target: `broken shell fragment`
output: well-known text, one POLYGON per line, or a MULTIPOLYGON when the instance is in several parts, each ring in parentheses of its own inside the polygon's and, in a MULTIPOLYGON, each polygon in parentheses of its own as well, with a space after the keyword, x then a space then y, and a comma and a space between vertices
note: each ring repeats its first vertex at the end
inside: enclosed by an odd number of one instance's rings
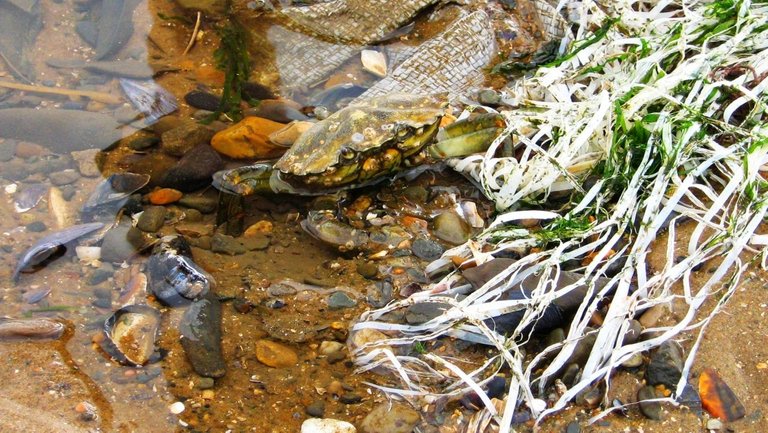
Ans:
POLYGON ((361 60, 363 67, 363 69, 379 77, 384 78, 387 74, 387 64, 385 55, 381 52, 373 50, 363 50, 361 53, 361 60))
POLYGON ((60 338, 66 329, 65 323, 49 318, 31 318, 29 319, 0 319, 0 342, 7 341, 32 340, 50 339, 55 340, 60 338))
POLYGON ((160 314, 153 308, 143 305, 129 305, 118 310, 105 321, 104 332, 106 338, 102 344, 102 348, 120 364, 139 366, 148 363, 155 352, 155 341, 160 322, 160 314))

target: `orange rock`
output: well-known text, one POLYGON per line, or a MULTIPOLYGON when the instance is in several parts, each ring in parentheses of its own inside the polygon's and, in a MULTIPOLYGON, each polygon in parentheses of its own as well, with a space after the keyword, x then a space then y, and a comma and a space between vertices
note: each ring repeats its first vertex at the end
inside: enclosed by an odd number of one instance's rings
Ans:
POLYGON ((730 422, 743 418, 745 415, 745 409, 742 404, 730 388, 719 376, 714 370, 708 368, 703 371, 699 378, 699 392, 704 409, 712 416, 730 422))
POLYGON ((273 229, 273 224, 269 221, 265 220, 261 220, 250 226, 245 230, 244 235, 246 237, 252 237, 257 235, 268 234, 272 233, 273 229))
POLYGON ((220 153, 234 159, 272 158, 279 156, 287 149, 272 143, 267 139, 269 135, 283 128, 283 124, 259 117, 247 117, 238 123, 216 134, 211 141, 212 147, 220 153))
POLYGON ((158 205, 164 205, 176 202, 176 201, 180 200, 183 195, 183 193, 177 190, 169 188, 162 188, 153 191, 148 194, 148 199, 151 204, 158 205))
POLYGON ((259 361, 268 366, 275 368, 289 367, 298 363, 298 357, 293 349, 281 344, 268 340, 258 340, 256 343, 256 356, 259 361))

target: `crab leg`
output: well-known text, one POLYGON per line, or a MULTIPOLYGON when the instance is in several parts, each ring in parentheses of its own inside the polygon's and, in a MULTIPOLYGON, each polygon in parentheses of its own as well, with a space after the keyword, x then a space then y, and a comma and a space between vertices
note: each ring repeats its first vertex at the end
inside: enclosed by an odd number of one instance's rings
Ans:
POLYGON ((270 185, 270 178, 273 172, 272 164, 262 163, 216 172, 213 177, 213 186, 220 191, 216 222, 217 227, 226 223, 226 234, 235 236, 241 234, 244 228, 244 219, 245 215, 244 204, 244 197, 256 194, 267 194, 278 193, 270 185))
POLYGON ((437 136, 438 141, 427 148, 429 155, 436 160, 454 157, 466 156, 475 153, 484 152, 498 135, 502 132, 505 126, 503 115, 492 113, 488 113, 476 117, 455 122, 441 129, 437 136))

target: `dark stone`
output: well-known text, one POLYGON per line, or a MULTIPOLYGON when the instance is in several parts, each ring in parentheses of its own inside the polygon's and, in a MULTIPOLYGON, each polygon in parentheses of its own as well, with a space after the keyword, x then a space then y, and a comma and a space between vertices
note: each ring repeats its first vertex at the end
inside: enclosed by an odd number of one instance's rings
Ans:
POLYGON ((701 415, 703 411, 702 401, 697 391, 690 383, 686 383, 681 394, 677 399, 680 404, 689 408, 693 413, 697 415, 701 415))
POLYGON ((446 310, 451 307, 449 305, 438 303, 418 303, 420 304, 415 304, 408 307, 405 316, 405 318, 408 324, 415 325, 421 324, 441 315, 446 310))
POLYGON ((420 186, 410 186, 403 191, 403 196, 412 202, 417 203, 426 203, 428 196, 428 191, 424 187, 420 186))
POLYGON ((627 345, 632 344, 638 340, 640 336, 640 332, 642 331, 642 326, 638 320, 630 320, 630 324, 626 334, 625 335, 623 341, 623 345, 627 345))
MULTIPOLYGON (((183 192, 190 192, 210 185, 214 173, 222 168, 224 164, 221 156, 206 143, 195 146, 191 149, 179 160, 177 164, 170 168, 160 182, 162 186, 176 189, 183 192)), ((204 213, 210 213, 201 209, 197 209, 204 213)))
POLYGON ((66 185, 73 183, 79 179, 80 175, 76 170, 70 169, 52 173, 49 174, 49 179, 53 185, 59 186, 66 185))
POLYGON ((214 387, 215 385, 215 380, 211 377, 202 377, 197 380, 196 387, 199 389, 210 389, 214 387))
POLYGON ((671 389, 675 389, 681 377, 684 364, 683 353, 679 344, 673 341, 667 341, 660 346, 652 356, 649 364, 646 370, 645 377, 648 384, 652 386, 662 384, 671 389))
POLYGON ((416 239, 413 243, 411 248, 414 255, 422 259, 427 260, 435 260, 439 258, 442 254, 444 250, 441 245, 433 241, 426 239, 416 239))
POLYGON ((109 279, 113 274, 113 272, 107 269, 98 268, 91 273, 89 277, 87 283, 90 285, 96 285, 101 283, 109 279))
POLYGON ((321 418, 324 416, 325 404, 323 401, 315 401, 309 405, 305 409, 307 414, 313 417, 321 418))
POLYGON ((200 145, 208 145, 215 132, 211 129, 194 121, 188 120, 183 122, 178 126, 161 134, 161 148, 165 154, 181 157, 184 156, 194 148, 200 145))
POLYGON ((47 227, 45 223, 41 221, 35 221, 31 223, 30 223, 25 226, 26 230, 30 232, 43 232, 47 230, 47 227))
POLYGON ((579 421, 572 421, 566 426, 565 433, 581 433, 581 428, 578 422, 579 421))
POLYGON ((238 297, 232 300, 232 305, 235 310, 236 311, 241 314, 246 314, 253 310, 253 305, 245 299, 238 297))
POLYGON ((561 377, 561 381, 568 387, 572 387, 577 381, 580 375, 580 366, 574 363, 570 363, 572 364, 567 365, 561 377))
POLYGON ((92 305, 98 308, 107 309, 111 309, 112 307, 112 303, 111 299, 103 298, 97 298, 92 301, 92 305))
POLYGON ((247 250, 243 244, 233 237, 217 233, 212 236, 211 245, 211 249, 213 252, 231 255, 237 255, 244 254, 247 250))
POLYGON ((661 420, 661 412, 662 408, 660 402, 644 401, 658 398, 655 388, 651 386, 643 386, 638 392, 637 397, 640 410, 647 418, 655 420, 661 420))
POLYGON ((275 99, 276 97, 271 89, 259 83, 249 82, 243 84, 241 91, 244 98, 254 100, 275 99))
POLYGON ((283 300, 279 299, 273 299, 266 301, 265 305, 269 308, 274 309, 279 309, 285 307, 286 303, 283 300))
POLYGON ((202 221, 202 214, 199 210, 195 209, 188 209, 184 211, 184 220, 187 222, 198 222, 202 221))
POLYGON ((448 243, 455 245, 461 244, 467 241, 471 234, 471 228, 467 222, 455 212, 451 211, 447 211, 438 215, 433 222, 433 229, 432 234, 439 239, 448 243))
POLYGON ((334 352, 327 355, 326 357, 326 361, 330 364, 334 364, 338 362, 343 361, 346 357, 346 355, 341 351, 337 351, 339 352, 334 352))
POLYGON ((185 312, 179 325, 181 336, 181 344, 190 363, 196 373, 202 376, 216 378, 224 376, 226 369, 226 365, 221 348, 221 305, 216 296, 210 293, 206 297, 191 303, 185 312))
POLYGON ((145 232, 154 233, 158 231, 163 225, 165 221, 166 209, 162 206, 146 206, 137 223, 137 228, 145 232))
POLYGON ((213 212, 217 209, 217 199, 213 197, 190 195, 184 195, 176 204, 196 210, 202 214, 209 214, 213 212))
POLYGON ((221 102, 221 98, 210 93, 198 90, 193 90, 185 95, 184 98, 185 102, 192 107, 209 111, 214 112, 219 108, 221 102))
POLYGON ((341 395, 339 399, 343 404, 357 404, 362 402, 362 398, 360 395, 352 393, 346 393, 342 395, 341 395))
POLYGON ((154 146, 158 144, 160 141, 159 137, 155 136, 140 136, 132 139, 128 142, 128 147, 133 150, 138 151, 142 151, 154 146))
POLYGON ((330 309, 334 310, 354 307, 358 303, 353 299, 346 293, 342 291, 337 291, 329 296, 328 301, 328 305, 330 309))

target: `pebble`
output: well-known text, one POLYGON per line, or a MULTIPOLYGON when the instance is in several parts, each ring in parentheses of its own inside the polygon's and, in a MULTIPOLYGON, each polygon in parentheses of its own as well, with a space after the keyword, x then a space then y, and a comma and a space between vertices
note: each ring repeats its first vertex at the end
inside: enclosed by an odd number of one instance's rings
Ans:
POLYGON ((683 353, 679 344, 673 341, 668 341, 663 343, 653 354, 648 365, 645 373, 645 377, 648 384, 653 386, 661 384, 665 385, 668 389, 675 389, 681 377, 684 364, 683 353))
POLYGON ((213 388, 215 385, 215 379, 210 377, 201 377, 197 380, 196 385, 198 389, 204 390, 213 388))
MULTIPOLYGON (((87 281, 89 285, 96 285, 101 283, 107 280, 113 276, 114 272, 111 265, 107 263, 104 264, 110 266, 101 267, 94 270, 91 274, 87 281)), ((111 291, 108 296, 111 300, 111 291)))
POLYGON ((262 100, 258 106, 245 111, 246 116, 254 116, 283 124, 296 120, 301 121, 305 121, 310 118, 298 110, 295 102, 281 99, 275 99, 271 100, 262 100))
POLYGON ((137 223, 137 228, 145 232, 154 233, 158 231, 163 225, 165 221, 166 209, 162 206, 146 206, 144 209, 137 223))
POLYGON ((58 186, 67 185, 73 183, 79 179, 80 177, 79 173, 73 169, 66 169, 66 170, 55 172, 49 174, 49 179, 52 184, 58 186))
POLYGON ((335 341, 322 341, 319 347, 319 352, 324 355, 330 355, 330 354, 342 351, 344 349, 345 345, 339 342, 335 341))
POLYGON ((127 224, 121 223, 106 232, 102 242, 101 251, 102 261, 119 263, 127 260, 135 254, 138 246, 143 246, 143 236, 140 230, 127 224))
POLYGON ((132 138, 128 141, 127 146, 132 150, 139 151, 143 151, 158 144, 160 142, 160 138, 156 136, 153 135, 149 136, 139 136, 132 138))
POLYGON ((34 157, 38 157, 51 153, 48 149, 40 145, 33 143, 23 141, 19 141, 15 148, 15 156, 24 159, 28 159, 34 157))
POLYGON ((355 427, 351 424, 347 422, 328 418, 311 418, 306 420, 302 423, 300 433, 356 433, 355 427))
POLYGON ((214 131, 207 127, 191 120, 184 120, 180 125, 161 134, 161 150, 168 155, 181 157, 196 146, 203 144, 207 145, 211 140, 214 135, 214 131))
POLYGON ((572 421, 566 426, 565 433, 581 433, 581 429, 580 424, 576 421, 572 421))
POLYGON ((366 262, 358 262, 356 268, 357 272, 362 276, 367 279, 375 279, 378 275, 378 265, 373 262, 368 261, 366 262))
POLYGON ((269 135, 278 131, 283 128, 283 124, 266 119, 252 116, 246 117, 236 124, 215 134, 211 141, 211 146, 218 152, 231 158, 238 159, 270 158, 278 156, 285 152, 286 148, 272 143, 268 140, 269 135))
POLYGON ((212 236, 211 245, 211 249, 213 252, 230 255, 237 255, 244 254, 247 250, 245 246, 239 241, 233 237, 217 233, 212 236))
POLYGON ((256 341, 256 358, 264 364, 270 367, 277 368, 289 367, 298 363, 298 356, 294 350, 284 345, 268 340, 262 340, 264 339, 256 341))
POLYGON ((641 323, 637 320, 631 320, 627 331, 624 337, 623 341, 623 345, 627 345, 635 343, 639 339, 641 331, 642 331, 642 327, 641 323))
POLYGON ((325 409, 325 403, 322 401, 315 401, 308 405, 305 410, 308 415, 319 418, 323 417, 325 409))
POLYGON ((193 90, 185 95, 184 98, 185 102, 192 107, 209 111, 214 112, 219 108, 221 102, 221 98, 213 94, 198 90, 193 90))
POLYGON ((188 209, 184 211, 184 215, 183 219, 188 222, 200 222, 202 219, 202 214, 199 210, 195 209, 188 209))
POLYGON ((439 239, 451 244, 457 245, 466 242, 469 238, 471 234, 471 228, 458 214, 452 211, 448 211, 440 214, 433 220, 433 230, 432 234, 439 239))
POLYGON ((214 232, 214 228, 213 225, 201 223, 190 223, 184 223, 178 224, 174 227, 177 233, 181 234, 190 238, 199 238, 207 236, 212 236, 214 232))
POLYGON ((419 258, 430 261, 438 259, 442 254, 444 250, 442 246, 436 242, 426 239, 421 239, 421 238, 414 241, 411 248, 414 255, 419 258))
POLYGON ((450 305, 439 303, 417 303, 408 307, 405 314, 405 319, 408 324, 415 325, 422 324, 439 316, 444 313, 446 309, 450 308, 450 305))
POLYGON ((647 310, 642 314, 638 320, 644 329, 655 327, 656 325, 665 313, 665 307, 662 305, 655 305, 647 310))
POLYGON ((327 301, 329 308, 333 310, 348 308, 354 307, 358 303, 353 299, 346 293, 342 291, 337 291, 330 295, 327 301))
POLYGON ((643 365, 644 359, 642 353, 635 353, 620 365, 625 368, 637 368, 643 365))
POLYGON ((411 433, 420 419, 420 413, 404 405, 395 403, 385 402, 378 405, 365 417, 360 425, 362 433, 411 433))
POLYGON ((172 414, 177 415, 182 413, 185 409, 185 405, 181 402, 176 401, 178 402, 175 402, 169 406, 169 410, 172 414))
POLYGON ((417 203, 425 203, 427 200, 429 194, 426 188, 419 186, 410 186, 403 191, 403 196, 412 202, 417 203))
POLYGON ((498 105, 501 99, 499 93, 492 89, 482 89, 477 93, 478 102, 483 105, 498 105))
POLYGON ((83 401, 76 405, 75 410, 83 421, 92 421, 98 418, 98 413, 97 409, 94 405, 87 401, 83 401))
MULTIPOLYGON (((176 189, 183 192, 191 192, 210 185, 213 174, 225 166, 221 156, 206 143, 204 143, 192 148, 174 165, 168 169, 158 183, 162 186, 176 189)), ((199 209, 202 213, 210 213, 199 209)))
POLYGON ((716 418, 712 419, 707 420, 706 428, 709 430, 714 430, 718 431, 723 429, 723 422, 720 420, 716 418))
POLYGON ((647 418, 655 420, 661 420, 661 403, 659 402, 643 401, 658 398, 655 388, 651 386, 643 386, 638 392, 637 397, 640 410, 647 418))
POLYGON ((253 224, 246 229, 243 234, 244 237, 250 237, 273 233, 273 224, 269 221, 265 220, 261 220, 253 224))
POLYGON ((35 221, 30 223, 25 226, 25 229, 30 232, 43 232, 47 230, 47 227, 45 223, 41 221, 35 221))
POLYGON ((339 397, 339 401, 344 404, 358 404, 362 402, 362 396, 359 395, 354 393, 344 393, 339 397))
POLYGON ((99 149, 88 149, 86 150, 70 152, 77 165, 79 173, 85 177, 98 177, 101 173, 98 167, 96 158, 100 151, 99 149))
POLYGON ((209 214, 215 211, 217 207, 217 202, 216 198, 212 197, 193 195, 186 195, 177 202, 178 205, 196 210, 203 214, 209 214))
POLYGON ((147 198, 151 204, 158 205, 164 205, 173 203, 179 201, 183 197, 183 193, 178 190, 170 188, 161 188, 153 191, 148 194, 147 198))

